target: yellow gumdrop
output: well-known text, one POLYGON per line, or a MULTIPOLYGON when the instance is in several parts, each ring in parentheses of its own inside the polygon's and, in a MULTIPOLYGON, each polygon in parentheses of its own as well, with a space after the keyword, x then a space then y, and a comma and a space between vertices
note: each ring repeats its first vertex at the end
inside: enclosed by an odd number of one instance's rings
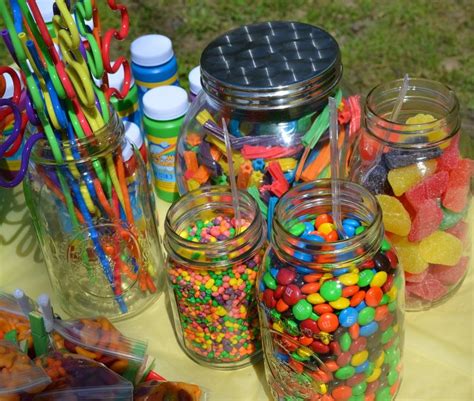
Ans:
POLYGON ((357 273, 351 272, 352 273, 347 273, 340 276, 338 278, 339 281, 346 286, 351 286, 357 284, 358 280, 359 280, 359 276, 357 273))
POLYGON ((370 383, 375 381, 380 377, 381 373, 381 368, 375 368, 372 374, 366 378, 367 383, 370 383))
POLYGON ((388 174, 388 180, 396 196, 400 196, 420 182, 424 178, 433 174, 436 170, 437 163, 436 160, 430 160, 426 161, 422 161, 411 165, 390 170, 388 174))
POLYGON ((216 310, 216 314, 220 316, 225 316, 227 313, 226 309, 221 306, 218 306, 216 310))
POLYGON ((329 223, 324 223, 320 225, 317 231, 322 234, 324 234, 326 235, 333 231, 334 231, 335 227, 333 224, 329 223))
POLYGON ((334 308, 334 309, 341 310, 348 308, 350 305, 350 300, 346 298, 341 297, 335 301, 329 302, 330 306, 334 308))
POLYGON ((387 280, 388 276, 386 272, 384 271, 378 271, 374 276, 370 284, 371 287, 382 287, 385 283, 387 280))
POLYGON ((284 329, 281 323, 279 322, 274 322, 272 328, 276 331, 277 331, 281 333, 283 333, 284 329))
POLYGON ((308 348, 306 347, 300 347, 302 348, 298 348, 297 353, 300 357, 304 358, 308 358, 312 356, 314 352, 308 348))
POLYGON ((419 248, 420 255, 427 263, 438 264, 449 266, 453 266, 457 264, 462 255, 463 247, 462 242, 455 236, 449 233, 442 231, 437 231, 420 241, 419 248))
POLYGON ((357 353, 352 356, 351 363, 354 366, 358 366, 362 364, 367 360, 368 356, 369 355, 367 350, 363 350, 363 351, 357 353))
MULTIPOLYGON (((420 113, 407 119, 406 122, 407 125, 423 125, 419 127, 407 127, 407 130, 413 131, 420 130, 428 131, 427 135, 427 142, 433 143, 441 140, 446 138, 447 132, 440 128, 440 122, 436 121, 435 117, 429 114, 424 114, 420 113)), ((442 148, 444 146, 439 146, 442 148)))
POLYGON ((429 264, 425 260, 421 258, 419 250, 419 242, 410 242, 406 237, 392 236, 391 238, 393 246, 394 246, 398 256, 399 262, 404 271, 413 274, 420 274, 428 268, 429 264))
POLYGON ((383 364, 384 363, 385 355, 384 351, 382 351, 380 355, 375 361, 375 366, 376 368, 380 368, 383 364))
POLYGON ((376 197, 381 207, 383 214, 383 223, 386 231, 393 233, 400 236, 407 236, 411 229, 411 221, 410 216, 402 204, 397 198, 387 195, 377 195, 376 197))
POLYGON ((315 293, 308 295, 306 299, 308 302, 314 305, 319 304, 325 303, 326 302, 324 298, 318 293, 315 293))

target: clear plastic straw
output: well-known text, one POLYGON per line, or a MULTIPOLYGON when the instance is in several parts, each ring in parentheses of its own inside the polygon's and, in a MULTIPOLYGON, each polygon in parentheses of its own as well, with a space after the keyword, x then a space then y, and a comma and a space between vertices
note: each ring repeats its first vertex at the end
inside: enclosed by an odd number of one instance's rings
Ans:
POLYGON ((225 144, 229 168, 229 178, 232 196, 232 201, 234 210, 235 224, 237 235, 240 231, 241 223, 241 217, 240 213, 238 193, 234 170, 230 140, 228 129, 224 118, 222 118, 222 128, 223 126, 225 144))
POLYGON ((335 226, 337 231, 343 238, 347 237, 344 231, 342 224, 340 198, 340 189, 339 185, 340 171, 340 162, 338 140, 339 142, 338 133, 338 119, 336 99, 332 97, 329 97, 329 130, 330 142, 331 164, 331 180, 332 202, 332 214, 335 226))
MULTIPOLYGON (((397 120, 404 102, 408 90, 409 82, 409 75, 405 74, 402 85, 395 104, 391 114, 389 118, 390 122, 394 123, 398 121, 397 120)), ((375 160, 379 160, 382 155, 384 146, 382 143, 377 149, 375 160)), ((388 140, 388 132, 386 132, 384 136, 384 141, 388 140)))

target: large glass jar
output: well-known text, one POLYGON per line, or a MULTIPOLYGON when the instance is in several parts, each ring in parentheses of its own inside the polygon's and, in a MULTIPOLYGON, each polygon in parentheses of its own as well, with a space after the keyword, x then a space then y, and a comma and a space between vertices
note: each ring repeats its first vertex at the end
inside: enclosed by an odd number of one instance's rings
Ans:
POLYGON ((174 326, 180 345, 187 355, 200 364, 217 368, 228 369, 243 367, 260 358, 261 351, 258 317, 255 295, 255 283, 266 240, 265 225, 255 200, 244 192, 240 192, 239 197, 241 224, 236 227, 231 192, 227 187, 220 186, 191 192, 173 204, 168 212, 165 223, 165 246, 168 254, 167 263, 167 271, 174 318, 174 326))
POLYGON ((163 263, 159 236, 150 202, 150 189, 148 185, 145 166, 138 150, 122 146, 124 135, 123 125, 114 112, 108 123, 91 137, 73 141, 63 140, 58 145, 64 161, 60 163, 46 139, 39 141, 33 149, 27 176, 24 183, 24 191, 43 254, 53 289, 63 310, 73 317, 100 315, 113 319, 117 319, 134 315, 156 300, 162 292, 163 282, 163 263), (127 151, 133 153, 126 155, 127 163, 122 162, 127 151))
POLYGON ((453 91, 441 83, 424 79, 410 78, 408 82, 408 90, 396 120, 392 116, 402 84, 402 79, 379 85, 370 92, 365 102, 365 127, 357 137, 353 155, 350 162, 352 179, 362 184, 376 195, 383 209, 385 229, 397 250, 401 265, 405 271, 408 310, 427 309, 446 300, 460 287, 470 263, 471 243, 469 236, 472 220, 469 216, 469 208, 472 203, 471 178, 474 168, 474 162, 468 158, 470 136, 461 134, 458 98, 453 91))
POLYGON ((331 184, 329 180, 318 180, 310 183, 299 184, 282 197, 276 207, 270 244, 258 275, 258 301, 267 380, 275 401, 377 400, 390 401, 396 397, 402 374, 402 354, 404 335, 403 313, 404 303, 404 280, 394 249, 384 237, 381 210, 374 196, 358 184, 340 180, 342 216, 348 238, 331 242, 318 239, 327 228, 321 220, 330 219, 332 204, 331 184))
MULTIPOLYGON (((339 47, 335 39, 324 30, 307 24, 295 22, 266 22, 240 27, 217 38, 206 47, 201 56, 201 80, 203 89, 193 103, 183 124, 177 146, 176 170, 179 193, 183 194, 197 188, 229 184, 229 175, 232 170, 238 187, 249 192, 258 201, 263 211, 273 197, 273 203, 298 180, 307 181, 329 176, 328 112, 327 105, 329 96, 335 96, 339 103, 339 115, 341 142, 348 142, 347 137, 357 129, 359 112, 357 98, 343 99, 338 87, 342 76, 342 67, 339 47), (228 128, 232 158, 227 157, 222 119, 228 128)), ((341 146, 341 153, 349 148, 341 146)))

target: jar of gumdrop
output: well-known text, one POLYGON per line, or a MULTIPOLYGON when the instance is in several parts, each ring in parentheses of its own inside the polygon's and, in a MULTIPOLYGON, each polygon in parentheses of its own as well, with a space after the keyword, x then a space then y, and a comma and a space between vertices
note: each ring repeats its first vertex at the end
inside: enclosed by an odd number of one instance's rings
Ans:
POLYGON ((169 209, 165 223, 165 245, 168 255, 166 263, 175 330, 181 347, 189 357, 201 365, 224 369, 233 369, 245 366, 261 358, 261 350, 258 317, 255 295, 255 286, 258 267, 261 261, 266 240, 265 226, 257 205, 250 195, 241 191, 239 197, 240 221, 234 217, 232 195, 228 187, 216 186, 209 189, 193 191, 176 201, 169 209))
MULTIPOLYGON (((308 181, 321 177, 327 177, 329 173, 328 119, 327 104, 329 96, 335 96, 339 105, 339 122, 347 127, 351 116, 355 115, 353 127, 357 124, 357 101, 350 102, 343 99, 338 86, 343 73, 339 47, 335 39, 327 32, 317 27, 297 22, 265 22, 240 27, 224 34, 209 44, 203 52, 200 61, 202 90, 188 111, 177 145, 176 168, 178 188, 181 195, 195 189, 217 185, 228 185, 230 170, 235 175, 238 188, 246 190, 258 201, 262 211, 266 211, 267 204, 276 202, 297 180, 308 181), (228 129, 232 157, 228 159, 226 151, 223 118, 228 129)), ((352 132, 341 127, 341 142, 352 132)))
POLYGON ((469 237, 470 226, 469 207, 472 199, 471 178, 474 168, 473 161, 461 154, 469 149, 469 135, 462 136, 460 128, 459 104, 455 92, 441 83, 424 79, 412 78, 408 80, 408 90, 397 118, 391 118, 402 84, 401 79, 376 86, 368 95, 365 105, 365 127, 357 137, 354 154, 350 163, 352 179, 359 182, 376 195, 384 213, 384 225, 396 249, 405 272, 408 310, 418 310, 427 309, 448 299, 460 286, 470 263, 471 243, 469 237))
POLYGON ((332 197, 330 180, 319 180, 297 185, 281 198, 275 210, 271 241, 258 274, 258 301, 266 375, 274 401, 299 400, 303 401, 364 399, 389 401, 394 399, 399 387, 402 371, 404 285, 403 272, 399 267, 397 256, 390 242, 385 239, 381 210, 374 196, 360 185, 347 181, 339 181, 340 189, 342 224, 345 240, 340 231, 336 231, 331 212, 332 197))

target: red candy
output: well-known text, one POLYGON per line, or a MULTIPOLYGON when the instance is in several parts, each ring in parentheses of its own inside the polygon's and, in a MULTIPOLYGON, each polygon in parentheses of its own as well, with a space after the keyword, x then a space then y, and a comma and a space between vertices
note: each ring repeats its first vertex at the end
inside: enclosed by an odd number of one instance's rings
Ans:
POLYGON ((274 292, 274 296, 277 300, 281 298, 282 297, 286 287, 281 285, 278 285, 274 292))
POLYGON ((448 185, 449 175, 447 171, 441 171, 431 176, 426 178, 418 184, 406 192, 405 196, 408 201, 414 209, 419 209, 424 202, 428 200, 433 200, 440 197, 446 190, 448 185))
POLYGON ((464 257, 460 259, 457 265, 453 266, 434 265, 430 266, 429 271, 433 276, 435 278, 445 285, 453 285, 457 283, 464 275, 468 267, 469 257, 464 257))
POLYGON ((312 336, 319 333, 320 331, 317 321, 310 319, 306 319, 300 323, 300 329, 302 333, 308 336, 312 336))
POLYGON ((451 141, 450 145, 445 149, 442 155, 438 158, 437 163, 437 171, 443 170, 448 172, 453 169, 456 168, 460 160, 459 143, 460 138, 457 134, 451 141))
POLYGON ((359 337, 353 341, 349 349, 349 351, 351 354, 355 354, 364 350, 367 346, 367 339, 364 337, 359 337))
POLYGON ((277 282, 282 285, 289 285, 295 279, 296 275, 296 273, 292 270, 284 268, 283 268, 278 271, 276 278, 277 282))
POLYGON ((280 313, 281 313, 289 309, 289 305, 284 302, 283 299, 279 299, 277 303, 276 304, 276 310, 280 313))
POLYGON ((364 299, 366 294, 365 291, 358 291, 351 299, 350 304, 353 308, 354 307, 360 304, 364 299))
POLYGON ((333 312, 333 308, 328 304, 321 304, 314 306, 313 311, 319 315, 321 315, 325 313, 329 313, 333 312))
POLYGON ((405 276, 406 282, 418 283, 423 281, 428 273, 428 269, 425 269, 424 271, 418 274, 413 274, 406 272, 405 271, 405 276))
POLYGON ((350 387, 346 386, 338 386, 331 393, 333 397, 336 401, 346 401, 350 398, 352 394, 352 390, 350 387))
POLYGON ((300 288, 297 285, 291 284, 286 287, 284 292, 283 295, 283 299, 287 304, 291 306, 295 304, 301 299, 302 295, 300 288))
POLYGON ((301 288, 301 292, 304 294, 310 294, 315 293, 319 290, 320 286, 320 283, 312 282, 313 283, 308 283, 302 286, 301 288))
POLYGON ((471 166, 469 160, 461 160, 456 168, 451 171, 449 175, 449 180, 447 188, 442 198, 442 202, 443 206, 450 210, 458 213, 463 211, 468 203, 470 187, 471 166))
POLYGON ((338 318, 335 314, 331 313, 323 313, 325 314, 321 315, 317 322, 320 329, 323 331, 330 333, 334 331, 338 328, 339 324, 338 318))
POLYGON ((263 293, 263 301, 268 308, 274 308, 276 304, 276 301, 274 297, 274 293, 273 290, 269 289, 265 289, 265 290, 263 293))
POLYGON ((379 305, 382 299, 383 295, 383 291, 378 287, 371 287, 367 292, 365 297, 365 301, 368 306, 375 307, 379 305))
POLYGON ((343 367, 349 364, 351 360, 352 356, 353 355, 349 352, 342 352, 338 357, 336 361, 339 366, 339 367, 343 367))
POLYGON ((429 199, 421 202, 413 220, 412 221, 411 229, 408 236, 408 240, 412 242, 418 242, 435 232, 439 227, 443 219, 443 213, 436 200, 432 199, 429 199))
POLYGON ((406 282, 406 288, 408 292, 428 301, 434 301, 439 299, 447 293, 447 288, 437 279, 432 274, 428 274, 422 282, 418 283, 406 282))
POLYGON ((331 351, 328 345, 324 344, 320 341, 314 341, 311 345, 312 350, 320 354, 325 354, 331 351))

